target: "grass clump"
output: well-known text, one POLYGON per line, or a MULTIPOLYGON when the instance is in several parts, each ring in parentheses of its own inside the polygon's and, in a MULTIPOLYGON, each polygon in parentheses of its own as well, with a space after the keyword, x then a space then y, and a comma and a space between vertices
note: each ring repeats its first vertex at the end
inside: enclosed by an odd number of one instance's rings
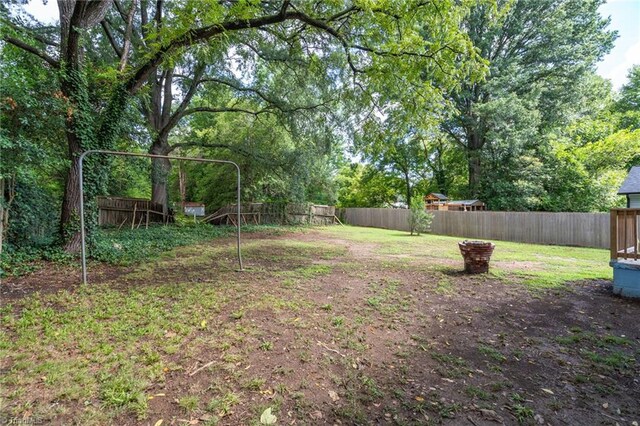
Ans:
POLYGON ((501 363, 506 361, 507 359, 501 352, 496 349, 486 345, 482 344, 481 343, 478 347, 479 352, 484 355, 487 356, 495 361, 496 361, 501 363))
POLYGON ((198 408, 200 401, 199 397, 195 395, 187 395, 178 399, 178 405, 188 414, 192 413, 198 408))
POLYGON ((147 406, 147 397, 143 391, 146 384, 125 371, 113 376, 109 375, 104 375, 100 385, 100 396, 105 405, 114 408, 123 408, 128 409, 136 413, 139 418, 146 418, 147 406))

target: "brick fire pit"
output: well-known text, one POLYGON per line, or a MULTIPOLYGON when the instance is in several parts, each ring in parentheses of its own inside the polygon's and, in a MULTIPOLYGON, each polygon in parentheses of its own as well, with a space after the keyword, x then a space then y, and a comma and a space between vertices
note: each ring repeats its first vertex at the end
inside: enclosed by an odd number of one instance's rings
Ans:
POLYGON ((495 247, 495 245, 490 242, 480 241, 471 241, 465 240, 458 243, 462 255, 464 259, 465 268, 465 272, 471 274, 486 273, 489 269, 489 261, 495 247))

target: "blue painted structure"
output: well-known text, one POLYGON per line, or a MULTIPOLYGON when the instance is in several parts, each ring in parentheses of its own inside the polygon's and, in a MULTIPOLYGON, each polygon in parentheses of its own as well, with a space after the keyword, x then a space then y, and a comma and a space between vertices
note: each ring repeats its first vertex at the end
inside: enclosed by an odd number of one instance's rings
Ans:
POLYGON ((640 261, 622 260, 612 260, 609 265, 613 267, 613 292, 616 294, 627 297, 640 298, 640 261))

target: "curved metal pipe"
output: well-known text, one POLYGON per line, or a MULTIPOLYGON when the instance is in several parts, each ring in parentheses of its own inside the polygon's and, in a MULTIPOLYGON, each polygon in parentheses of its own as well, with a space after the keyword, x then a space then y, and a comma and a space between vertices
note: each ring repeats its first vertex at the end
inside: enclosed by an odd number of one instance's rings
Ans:
POLYGON ((83 162, 85 157, 90 154, 102 154, 133 157, 162 158, 172 160, 182 160, 209 163, 213 163, 230 164, 235 166, 237 174, 237 191, 236 195, 237 201, 237 254, 239 267, 239 271, 243 271, 243 266, 241 252, 241 206, 240 202, 241 198, 241 183, 240 168, 234 161, 210 159, 173 156, 139 153, 135 153, 106 150, 87 150, 80 155, 79 160, 79 180, 80 202, 81 243, 83 283, 87 285, 86 247, 86 243, 84 211, 83 174, 83 162))

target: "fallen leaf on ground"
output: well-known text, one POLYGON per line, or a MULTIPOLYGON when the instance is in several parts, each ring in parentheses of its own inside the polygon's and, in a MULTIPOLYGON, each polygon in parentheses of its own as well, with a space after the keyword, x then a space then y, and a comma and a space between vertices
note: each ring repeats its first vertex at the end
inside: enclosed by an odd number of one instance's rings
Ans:
POLYGON ((260 423, 266 425, 271 425, 275 424, 277 420, 276 416, 272 414, 272 408, 270 407, 266 409, 265 409, 262 414, 260 418, 260 423))
POLYGON ((503 421, 502 417, 497 414, 494 410, 484 409, 480 409, 480 411, 483 417, 488 420, 500 423, 504 422, 503 421))
POLYGON ((323 418, 323 415, 321 411, 317 410, 315 411, 310 413, 310 417, 315 420, 318 420, 323 418))

